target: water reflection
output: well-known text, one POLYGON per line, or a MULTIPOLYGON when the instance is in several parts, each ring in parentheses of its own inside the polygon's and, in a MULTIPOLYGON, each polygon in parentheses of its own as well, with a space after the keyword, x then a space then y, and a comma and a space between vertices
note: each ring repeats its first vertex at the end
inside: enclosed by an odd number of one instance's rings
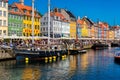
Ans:
MULTIPOLYGON (((49 60, 48 59, 46 63, 46 60, 40 61, 28 61, 28 63, 24 62, 16 61, 10 61, 0 62, 0 80, 102 80, 100 79, 107 80, 117 80, 120 78, 119 73, 120 75, 120 66, 118 63, 114 62, 114 53, 112 53, 116 51, 116 48, 115 49, 111 48, 112 49, 100 50, 95 51, 91 50, 88 50, 88 52, 84 54, 75 55, 71 55, 66 57, 58 58, 55 60, 52 59, 51 61, 49 60)), ((118 52, 120 50, 118 49, 117 49, 118 52)))

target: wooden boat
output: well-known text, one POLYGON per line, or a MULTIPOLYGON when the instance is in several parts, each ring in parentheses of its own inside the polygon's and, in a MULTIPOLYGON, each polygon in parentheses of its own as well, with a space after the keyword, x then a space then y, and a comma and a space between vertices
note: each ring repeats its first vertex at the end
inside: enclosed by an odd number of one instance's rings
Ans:
POLYGON ((95 43, 94 45, 93 43, 92 49, 95 49, 96 50, 108 48, 108 45, 106 44, 99 43, 95 43))
POLYGON ((120 53, 118 53, 118 54, 114 56, 114 60, 117 62, 120 62, 120 53))
POLYGON ((66 49, 53 49, 55 50, 51 49, 41 50, 41 49, 33 47, 34 48, 13 48, 13 52, 17 55, 15 56, 21 56, 31 58, 39 58, 50 57, 54 56, 59 57, 63 55, 67 55, 68 53, 66 49))
POLYGON ((71 56, 72 55, 83 53, 86 53, 88 51, 86 50, 81 50, 78 49, 74 50, 69 50, 71 56))
POLYGON ((78 50, 78 53, 86 53, 88 51, 86 50, 78 50))

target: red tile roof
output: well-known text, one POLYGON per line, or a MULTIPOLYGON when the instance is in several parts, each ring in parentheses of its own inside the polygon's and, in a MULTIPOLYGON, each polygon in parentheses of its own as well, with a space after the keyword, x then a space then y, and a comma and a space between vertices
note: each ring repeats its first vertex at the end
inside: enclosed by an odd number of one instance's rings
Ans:
MULTIPOLYGON (((12 14, 20 14, 28 16, 32 16, 31 11, 32 13, 32 7, 20 4, 21 3, 13 3, 15 4, 11 5, 12 8, 17 7, 19 11, 17 12, 16 12, 12 10, 8 11, 12 14), (26 13, 24 13, 24 10, 26 10, 26 13)), ((40 17, 40 15, 36 15, 37 12, 35 10, 35 17, 40 17)))
POLYGON ((99 22, 99 26, 102 28, 108 28, 110 26, 108 24, 103 22, 99 22))
POLYGON ((79 19, 77 21, 78 24, 82 25, 84 21, 79 19))

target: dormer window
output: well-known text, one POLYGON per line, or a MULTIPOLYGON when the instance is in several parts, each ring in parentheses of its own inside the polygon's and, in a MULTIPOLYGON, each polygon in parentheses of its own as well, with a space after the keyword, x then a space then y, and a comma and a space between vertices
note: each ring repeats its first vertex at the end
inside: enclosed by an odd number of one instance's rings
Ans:
POLYGON ((17 12, 18 10, 18 8, 14 8, 14 11, 17 12))
POLYGON ((58 20, 58 17, 55 18, 58 20))
POLYGON ((26 13, 28 11, 24 9, 23 12, 26 13))
POLYGON ((10 7, 8 7, 8 10, 12 10, 12 8, 10 7))
POLYGON ((38 13, 36 13, 36 16, 38 16, 38 13))

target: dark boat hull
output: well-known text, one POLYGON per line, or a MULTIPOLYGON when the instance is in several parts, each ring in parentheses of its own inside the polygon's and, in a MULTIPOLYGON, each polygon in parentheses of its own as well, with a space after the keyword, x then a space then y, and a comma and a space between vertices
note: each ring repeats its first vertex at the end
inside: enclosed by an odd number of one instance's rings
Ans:
POLYGON ((71 56, 72 55, 83 53, 86 53, 88 51, 86 50, 69 50, 71 56))
POLYGON ((37 51, 23 50, 14 50, 14 54, 15 53, 17 57, 19 56, 31 58, 39 58, 50 57, 54 56, 58 57, 63 55, 68 54, 67 51, 68 50, 64 50, 50 51, 37 51))
POLYGON ((103 49, 109 48, 108 47, 108 45, 106 44, 93 44, 92 49, 98 50, 103 49))
POLYGON ((114 61, 119 62, 120 62, 120 56, 115 56, 114 59, 114 61))

